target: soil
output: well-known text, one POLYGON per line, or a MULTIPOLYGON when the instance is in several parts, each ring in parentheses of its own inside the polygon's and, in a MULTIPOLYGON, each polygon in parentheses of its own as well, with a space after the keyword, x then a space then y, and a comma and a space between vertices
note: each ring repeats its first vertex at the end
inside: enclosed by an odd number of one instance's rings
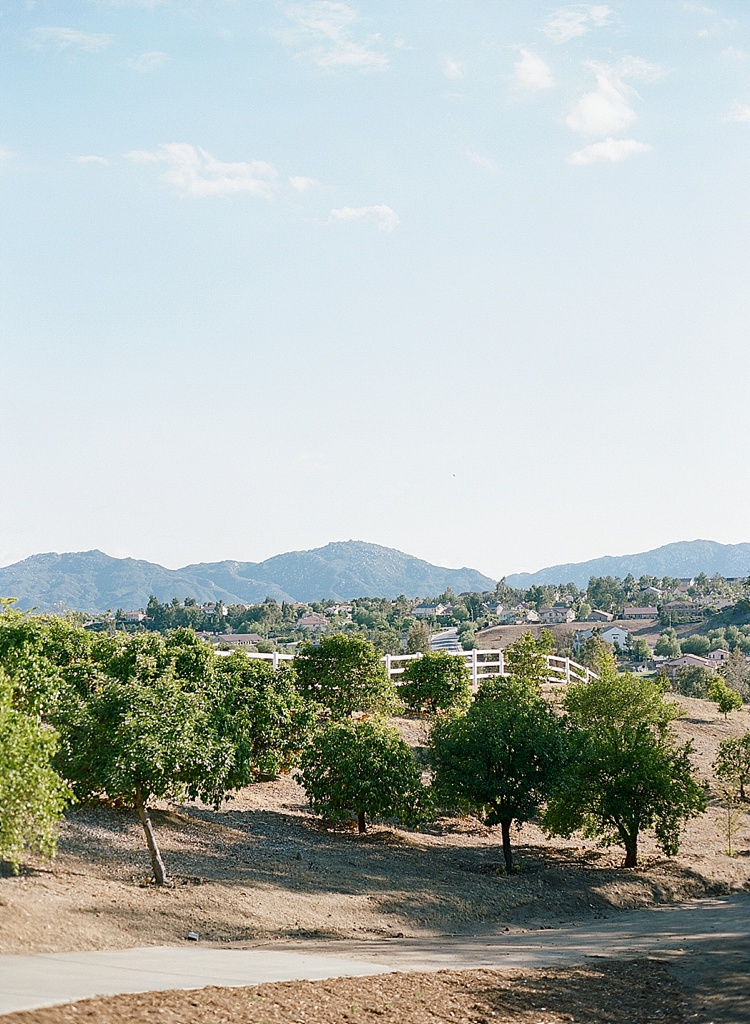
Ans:
MULTIPOLYGON (((217 812, 200 804, 158 807, 152 817, 174 887, 158 888, 149 883, 150 864, 140 825, 133 810, 102 803, 70 810, 61 828, 58 857, 52 864, 32 863, 18 876, 0 877, 0 953, 118 948, 187 942, 187 932, 199 932, 202 942, 245 945, 290 938, 359 938, 477 934, 487 931, 525 931, 609 917, 632 908, 750 889, 750 829, 746 818, 733 840, 735 856, 727 856, 722 811, 714 799, 706 815, 689 823, 679 856, 669 860, 659 853, 649 836, 642 842, 640 867, 624 871, 620 849, 600 850, 593 842, 552 840, 530 823, 514 836, 520 871, 514 877, 503 874, 499 834, 472 818, 445 818, 416 832, 381 823, 364 835, 315 819, 306 807, 304 794, 292 778, 285 777, 246 788, 217 812)), ((619 962, 519 974, 484 971, 433 975, 281 984, 241 992, 229 990, 120 997, 6 1017, 8 1021, 131 1020, 285 1021, 400 1020, 531 1021, 684 1021, 675 982, 651 959, 645 967, 619 962), (412 995, 418 985, 426 994, 423 1006, 412 995), (657 1002, 667 992, 670 1009, 657 1002)), ((750 712, 744 709, 725 719, 711 702, 677 697, 683 712, 674 729, 694 743, 694 760, 700 777, 712 782, 711 765, 720 739, 750 730, 750 712)), ((426 743, 425 724, 415 719, 399 719, 397 723, 413 747, 426 743)))

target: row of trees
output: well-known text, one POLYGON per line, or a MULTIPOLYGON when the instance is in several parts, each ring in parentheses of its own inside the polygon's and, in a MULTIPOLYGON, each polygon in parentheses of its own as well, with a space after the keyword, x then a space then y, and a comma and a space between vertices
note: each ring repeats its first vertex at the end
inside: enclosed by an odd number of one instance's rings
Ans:
POLYGON ((487 680, 472 700, 465 664, 447 654, 430 654, 411 663, 397 693, 373 645, 362 636, 338 634, 302 647, 292 667, 274 668, 238 652, 222 658, 187 629, 168 634, 93 635, 58 619, 30 618, 7 608, 0 618, 0 736, 4 753, 0 766, 0 854, 16 864, 26 847, 50 854, 54 844, 54 822, 71 796, 120 798, 138 810, 158 884, 168 877, 147 809, 153 798, 199 798, 218 807, 228 794, 262 776, 295 769, 315 812, 334 818, 352 815, 364 831, 369 817, 394 817, 412 826, 441 812, 465 810, 501 827, 506 866, 512 871, 511 829, 543 811, 542 822, 552 832, 567 835, 576 830, 625 847, 627 865, 636 864, 639 834, 652 827, 664 852, 675 852, 681 823, 704 808, 704 795, 690 768, 689 745, 678 745, 668 725, 677 713, 659 683, 618 674, 611 657, 603 656, 600 679, 570 687, 560 709, 542 697, 546 647, 527 633, 505 653, 510 677, 487 680), (404 707, 434 721, 426 762, 418 762, 387 717, 404 707))

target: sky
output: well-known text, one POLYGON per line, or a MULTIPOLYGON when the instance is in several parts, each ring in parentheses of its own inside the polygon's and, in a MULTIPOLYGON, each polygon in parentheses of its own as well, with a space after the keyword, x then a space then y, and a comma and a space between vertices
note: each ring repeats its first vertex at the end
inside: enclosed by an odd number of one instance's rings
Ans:
POLYGON ((750 293, 750 11, 746 2, 693 3, 645 0, 566 5, 498 0, 0 0, 0 565, 43 551, 101 550, 170 566, 223 559, 252 560, 351 538, 391 546, 442 565, 474 567, 492 576, 700 538, 750 542, 748 428, 750 293))

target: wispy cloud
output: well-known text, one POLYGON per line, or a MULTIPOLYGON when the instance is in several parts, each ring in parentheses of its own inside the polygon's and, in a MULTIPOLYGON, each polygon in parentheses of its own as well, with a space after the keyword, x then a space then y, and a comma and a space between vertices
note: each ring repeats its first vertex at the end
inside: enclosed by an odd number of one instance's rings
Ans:
POLYGON ((153 151, 136 150, 125 154, 126 158, 143 165, 155 164, 166 165, 166 170, 160 175, 161 179, 175 188, 180 194, 197 197, 218 196, 223 197, 244 193, 267 199, 272 199, 278 189, 278 175, 274 166, 264 161, 223 162, 218 160, 203 149, 184 143, 163 144, 153 151))
POLYGON ((544 60, 536 54, 524 48, 519 49, 519 58, 514 67, 515 82, 519 87, 530 90, 544 90, 554 87, 555 83, 551 70, 544 60))
POLYGON ((11 160, 15 157, 15 153, 1 146, 0 147, 0 170, 11 160))
POLYGON ((389 66, 389 58, 379 46, 380 38, 379 34, 369 34, 358 40, 351 35, 359 17, 358 12, 347 4, 322 0, 313 3, 292 5, 286 8, 286 15, 296 25, 293 30, 283 36, 286 42, 312 58, 319 67, 332 71, 348 68, 364 71, 383 71, 389 66))
POLYGON ((370 221, 374 222, 378 229, 384 232, 392 232, 400 222, 399 217, 390 206, 384 204, 356 207, 346 207, 330 210, 330 221, 337 222, 370 221))
POLYGON ((304 193, 317 190, 323 187, 319 181, 311 177, 299 176, 289 176, 288 180, 292 188, 297 192, 304 193))
POLYGON ((466 154, 469 159, 478 166, 479 166, 487 170, 497 170, 497 165, 491 158, 479 153, 475 151, 467 151, 466 154))
POLYGON ((722 58, 739 63, 746 63, 750 58, 750 54, 740 48, 734 47, 729 47, 725 49, 721 53, 722 58))
POLYGON ((108 165, 108 160, 105 158, 98 155, 74 155, 72 158, 75 163, 82 164, 95 164, 104 166, 108 165))
POLYGON ((570 154, 566 161, 570 164, 577 166, 584 166, 599 162, 607 162, 616 163, 634 154, 650 152, 652 148, 649 144, 630 139, 615 139, 610 137, 604 141, 593 144, 570 154))
POLYGON ((128 68, 139 73, 144 74, 150 73, 155 71, 162 67, 169 59, 168 54, 162 51, 153 50, 146 51, 135 57, 128 58, 125 63, 128 68))
POLYGON ((734 100, 728 113, 725 118, 726 121, 739 123, 750 122, 750 105, 739 101, 740 100, 734 100))
POLYGON ((610 22, 613 11, 606 5, 595 5, 575 4, 557 10, 545 23, 542 30, 551 41, 559 45, 566 43, 575 38, 586 34, 594 28, 606 26, 610 22))
POLYGON ((103 33, 89 33, 66 27, 40 27, 35 30, 30 37, 30 44, 37 49, 51 49, 59 51, 70 49, 91 53, 99 52, 107 47, 113 39, 111 35, 103 33))
POLYGON ((653 64, 636 57, 624 57, 613 67, 590 61, 586 66, 594 73, 596 80, 596 89, 584 94, 577 102, 566 119, 566 124, 571 130, 587 135, 607 135, 620 133, 627 129, 637 117, 630 100, 638 97, 638 92, 624 80, 629 78, 653 83, 666 75, 666 70, 659 65, 653 64))
POLYGON ((446 57, 443 64, 443 73, 446 78, 450 80, 459 80, 464 77, 464 73, 460 64, 452 58, 446 57))

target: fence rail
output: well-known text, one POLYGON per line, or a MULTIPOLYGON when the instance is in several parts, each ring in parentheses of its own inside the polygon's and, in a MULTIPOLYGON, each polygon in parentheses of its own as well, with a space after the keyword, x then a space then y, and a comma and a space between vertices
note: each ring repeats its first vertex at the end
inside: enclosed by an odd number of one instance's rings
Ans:
MULTIPOLYGON (((472 687, 476 689, 482 680, 495 676, 508 676, 505 666, 503 651, 499 649, 487 650, 476 649, 468 651, 450 652, 451 656, 463 658, 470 671, 472 687)), ((546 679, 548 683, 569 684, 573 682, 585 682, 597 677, 596 673, 569 658, 552 655, 547 655, 548 673, 546 679)), ((398 683, 409 662, 422 657, 422 654, 412 654, 396 655, 386 654, 381 660, 387 669, 389 677, 398 683)), ((282 662, 294 661, 294 655, 276 652, 270 653, 246 652, 249 658, 270 661, 275 669, 282 662)), ((232 652, 218 651, 222 656, 232 652)))

